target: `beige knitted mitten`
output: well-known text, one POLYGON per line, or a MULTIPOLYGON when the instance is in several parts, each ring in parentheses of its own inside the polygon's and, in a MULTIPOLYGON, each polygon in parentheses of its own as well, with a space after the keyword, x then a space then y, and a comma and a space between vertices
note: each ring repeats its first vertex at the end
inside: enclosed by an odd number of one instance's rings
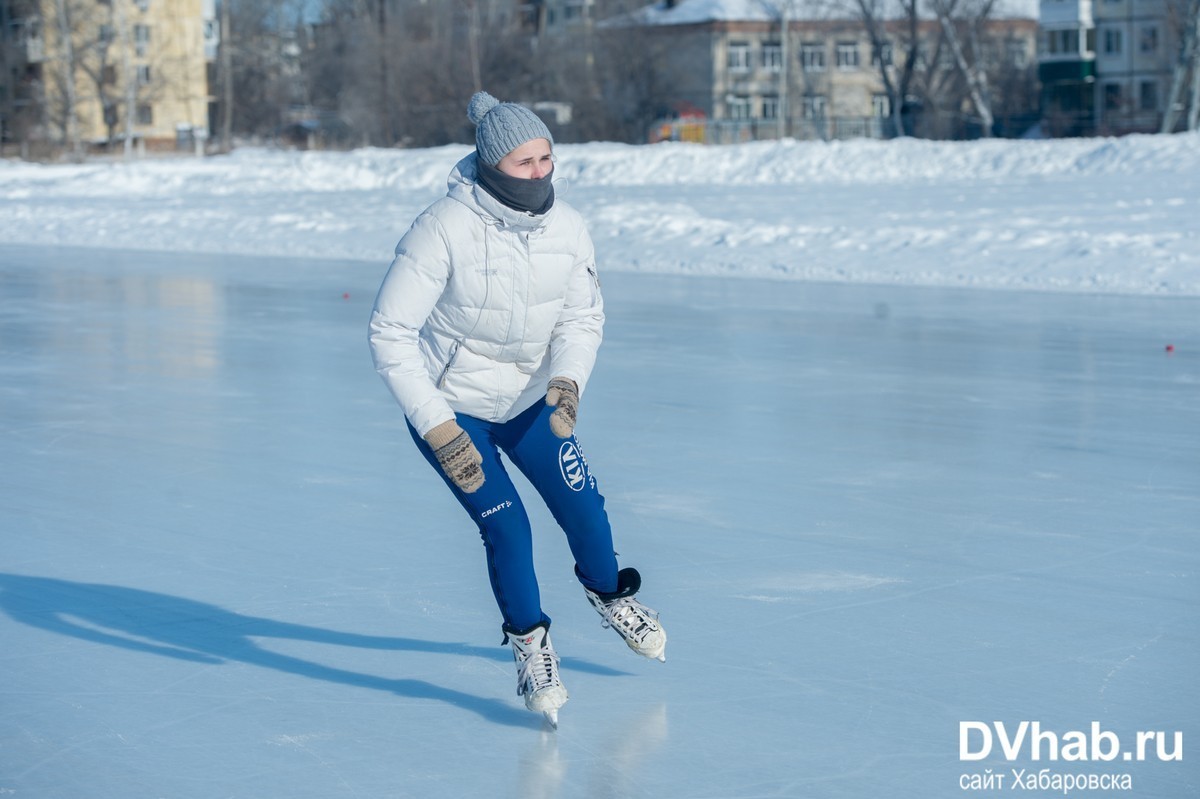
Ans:
POLYGON ((445 474, 465 493, 472 493, 482 486, 485 478, 481 468, 482 458, 467 433, 453 419, 436 426, 425 435, 424 439, 433 450, 434 455, 445 474))
POLYGON ((565 439, 571 437, 576 422, 579 400, 578 387, 574 381, 563 377, 555 377, 550 380, 545 400, 547 405, 556 408, 550 418, 550 424, 552 431, 557 437, 565 439))

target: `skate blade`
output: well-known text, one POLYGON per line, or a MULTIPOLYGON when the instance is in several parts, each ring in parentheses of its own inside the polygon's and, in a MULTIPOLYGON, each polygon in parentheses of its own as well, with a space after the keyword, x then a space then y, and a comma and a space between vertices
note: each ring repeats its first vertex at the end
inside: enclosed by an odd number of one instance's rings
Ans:
POLYGON ((558 728, 558 709, 550 710, 543 711, 543 715, 546 722, 552 729, 557 730, 558 728))

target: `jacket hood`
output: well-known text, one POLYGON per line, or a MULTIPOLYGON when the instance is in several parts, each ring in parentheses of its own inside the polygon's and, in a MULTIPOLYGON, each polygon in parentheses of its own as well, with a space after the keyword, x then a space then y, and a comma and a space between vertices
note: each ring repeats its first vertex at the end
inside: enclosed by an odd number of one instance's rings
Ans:
POLYGON ((533 230, 544 226, 551 217, 556 214, 557 202, 545 214, 537 215, 521 212, 504 205, 479 185, 477 181, 477 153, 473 152, 460 160, 451 171, 448 178, 448 196, 468 206, 486 220, 494 220, 503 226, 527 230, 533 230))

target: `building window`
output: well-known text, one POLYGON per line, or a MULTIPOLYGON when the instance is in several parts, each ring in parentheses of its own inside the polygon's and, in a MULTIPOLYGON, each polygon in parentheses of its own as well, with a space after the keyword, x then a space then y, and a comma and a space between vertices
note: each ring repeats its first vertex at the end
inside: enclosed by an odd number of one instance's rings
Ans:
POLYGON ((745 72, 751 70, 751 60, 750 45, 745 42, 731 42, 728 44, 727 59, 727 68, 732 72, 745 72))
POLYGON ((140 125, 153 125, 153 109, 151 105, 146 104, 136 106, 136 123, 140 125))
POLYGON ((826 111, 826 97, 822 95, 811 95, 802 98, 802 116, 807 119, 824 118, 826 111))
POLYGON ((1044 49, 1047 55, 1079 55, 1079 31, 1074 29, 1066 30, 1051 30, 1045 32, 1044 49))
POLYGON ((825 52, 823 43, 806 43, 801 45, 801 63, 804 71, 811 72, 824 72, 826 67, 825 52))
POLYGON ((203 38, 206 60, 210 63, 216 60, 217 52, 220 42, 219 26, 215 20, 205 20, 203 24, 203 38))
POLYGON ((1118 29, 1109 29, 1104 31, 1104 53, 1110 55, 1118 55, 1122 53, 1123 48, 1122 35, 1122 31, 1118 29))
POLYGON ((885 118, 890 117, 891 113, 889 97, 885 94, 874 94, 872 97, 872 103, 873 115, 878 118, 885 118))
POLYGON ((150 28, 145 25, 134 25, 135 52, 138 57, 145 57, 149 48, 150 36, 150 28))
POLYGON ((747 96, 731 96, 727 97, 728 117, 732 120, 749 120, 752 116, 752 112, 750 98, 747 96))
POLYGON ((860 66, 858 44, 851 42, 839 42, 836 47, 836 65, 839 70, 846 71, 857 69, 860 66))
POLYGON ((877 68, 881 66, 891 66, 893 63, 893 43, 885 41, 876 44, 872 49, 872 67, 877 68))
POLYGON ((149 0, 135 0, 135 3, 138 9, 142 12, 146 12, 149 7, 149 0))
POLYGON ((563 10, 564 21, 571 23, 586 19, 589 15, 589 9, 586 3, 578 2, 566 6, 563 10))
POLYGON ((767 42, 762 45, 762 65, 764 70, 775 73, 781 71, 783 63, 782 47, 780 43, 774 42, 767 42))
POLYGON ((136 78, 138 86, 148 86, 151 82, 151 67, 148 65, 138 65, 136 68, 136 78))
POLYGON ((1120 84, 1111 83, 1113 84, 1106 84, 1103 89, 1104 99, 1104 108, 1108 111, 1116 111, 1121 108, 1122 100, 1122 94, 1120 84))
POLYGON ((1141 30, 1140 49, 1142 53, 1155 53, 1158 49, 1158 30, 1157 26, 1146 26, 1141 30))
POLYGON ((1158 97, 1158 84, 1154 81, 1142 81, 1140 88, 1140 108, 1142 111, 1153 112, 1159 110, 1158 97))
POLYGON ((761 105, 761 118, 767 120, 777 120, 779 117, 779 97, 774 95, 763 95, 761 105))

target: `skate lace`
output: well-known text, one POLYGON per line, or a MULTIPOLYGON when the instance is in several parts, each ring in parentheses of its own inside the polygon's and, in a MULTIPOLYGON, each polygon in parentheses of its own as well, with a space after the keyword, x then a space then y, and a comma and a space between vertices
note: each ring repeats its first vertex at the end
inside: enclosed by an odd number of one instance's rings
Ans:
POLYGON ((533 652, 521 662, 518 672, 518 695, 523 696, 532 695, 539 691, 556 685, 561 684, 558 675, 558 666, 560 659, 557 653, 552 650, 543 649, 533 652))
POLYGON ((659 615, 631 597, 624 597, 601 604, 602 626, 614 628, 625 637, 642 644, 647 634, 658 629, 656 622, 659 615))

